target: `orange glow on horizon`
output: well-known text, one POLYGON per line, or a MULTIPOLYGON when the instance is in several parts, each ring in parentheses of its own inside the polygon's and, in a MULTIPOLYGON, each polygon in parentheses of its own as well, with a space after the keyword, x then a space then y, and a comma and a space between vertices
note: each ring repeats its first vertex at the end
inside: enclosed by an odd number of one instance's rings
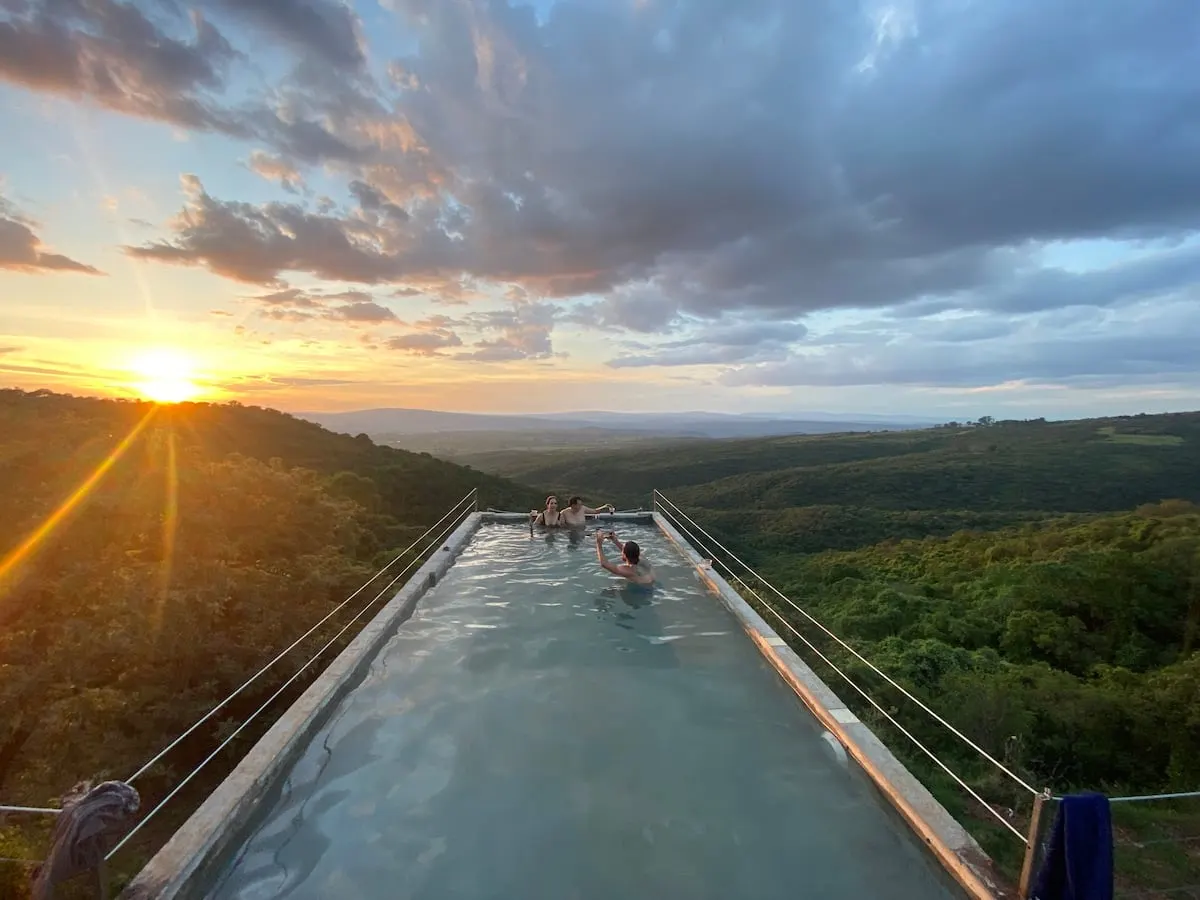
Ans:
POLYGON ((144 399, 161 404, 172 404, 194 399, 205 391, 195 382, 195 363, 186 353, 170 349, 156 349, 139 354, 130 362, 130 369, 141 378, 131 384, 144 399))

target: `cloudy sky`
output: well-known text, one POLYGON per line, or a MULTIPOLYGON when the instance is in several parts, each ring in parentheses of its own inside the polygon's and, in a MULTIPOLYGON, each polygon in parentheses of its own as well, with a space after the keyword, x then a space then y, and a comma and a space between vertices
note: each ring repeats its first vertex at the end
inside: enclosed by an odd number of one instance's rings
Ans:
POLYGON ((384 405, 499 411, 610 409, 814 410, 998 417, 1200 409, 1200 4, 1178 0, 912 0, 900 3, 816 0, 311 0, 0 0, 0 381, 86 393, 128 393, 147 349, 187 359, 207 397, 313 411, 384 405))

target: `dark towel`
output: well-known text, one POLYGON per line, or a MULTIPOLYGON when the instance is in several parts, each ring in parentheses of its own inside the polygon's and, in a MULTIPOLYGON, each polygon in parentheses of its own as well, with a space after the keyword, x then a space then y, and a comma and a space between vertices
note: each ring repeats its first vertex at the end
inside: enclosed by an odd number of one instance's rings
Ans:
POLYGON ((1113 900, 1113 844, 1110 811, 1107 797, 1098 793, 1084 793, 1063 797, 1046 846, 1046 853, 1032 892, 1034 900, 1113 900))
POLYGON ((62 810, 57 819, 47 861, 33 873, 32 893, 35 900, 51 897, 55 885, 83 872, 96 869, 102 861, 114 833, 124 830, 141 803, 139 795, 133 787, 122 782, 109 781, 93 787, 87 782, 81 783, 63 799, 62 810))

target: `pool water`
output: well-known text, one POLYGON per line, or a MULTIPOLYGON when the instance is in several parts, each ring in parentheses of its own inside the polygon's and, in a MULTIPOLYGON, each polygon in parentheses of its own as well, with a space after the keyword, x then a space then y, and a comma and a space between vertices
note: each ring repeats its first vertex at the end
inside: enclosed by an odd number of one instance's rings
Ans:
POLYGON ((425 597, 297 762, 278 798, 207 896, 218 899, 479 900, 595 900, 863 898, 945 898, 959 896, 864 781, 840 762, 812 718, 678 551, 653 525, 616 526, 620 538, 637 540, 659 579, 652 590, 627 585, 598 566, 593 536, 484 524, 444 578, 425 597))

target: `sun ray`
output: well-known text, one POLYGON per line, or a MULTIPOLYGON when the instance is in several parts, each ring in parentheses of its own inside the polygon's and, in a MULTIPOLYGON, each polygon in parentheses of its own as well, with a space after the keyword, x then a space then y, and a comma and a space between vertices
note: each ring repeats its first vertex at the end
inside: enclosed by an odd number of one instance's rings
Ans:
POLYGON ((168 593, 170 589, 178 521, 178 488, 179 484, 176 435, 173 426, 167 436, 166 490, 162 537, 158 600, 157 607, 154 614, 153 626, 156 639, 162 623, 168 599, 168 593))
POLYGON ((93 471, 42 524, 0 562, 0 598, 15 581, 13 576, 19 566, 28 559, 77 506, 83 503, 108 472, 130 448, 155 415, 156 409, 152 407, 148 412, 93 471))

